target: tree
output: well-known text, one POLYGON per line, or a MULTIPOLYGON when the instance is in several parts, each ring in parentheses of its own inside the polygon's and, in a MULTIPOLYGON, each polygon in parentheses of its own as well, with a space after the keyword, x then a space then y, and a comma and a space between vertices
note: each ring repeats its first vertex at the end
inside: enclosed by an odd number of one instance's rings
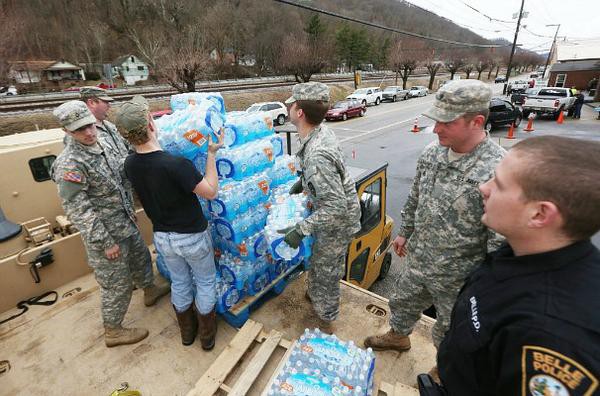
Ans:
POLYGON ((435 78, 437 74, 443 65, 443 63, 435 59, 435 50, 429 48, 424 51, 424 65, 428 71, 429 77, 429 81, 428 85, 429 91, 433 89, 435 78))
POLYGON ((305 34, 298 35, 290 34, 283 39, 279 53, 280 55, 276 64, 277 69, 284 73, 294 75, 296 81, 300 83, 309 81, 313 74, 321 72, 327 63, 324 54, 326 51, 325 47, 317 45, 305 34))
POLYGON ((464 71, 466 75, 466 79, 469 79, 471 73, 475 67, 476 66, 472 63, 470 62, 463 64, 462 70, 464 71))
POLYGON ((326 30, 326 26, 322 24, 319 16, 320 15, 316 13, 312 15, 304 29, 304 30, 308 35, 309 40, 311 43, 315 43, 319 41, 324 37, 326 30))
POLYGON ((368 39, 366 31, 363 29, 356 29, 351 27, 347 24, 343 24, 336 34, 336 51, 341 61, 345 63, 351 70, 356 70, 360 64, 365 62, 368 58, 370 45, 368 39))
POLYGON ((451 58, 444 62, 444 66, 446 69, 450 74, 450 80, 453 80, 456 73, 462 69, 465 64, 464 60, 460 54, 456 54, 451 57, 451 58))
POLYGON ((475 65, 475 69, 477 70, 478 76, 477 74, 477 79, 479 80, 481 79, 481 75, 484 71, 488 69, 489 65, 489 60, 479 60, 475 65))
POLYGON ((401 41, 397 41, 391 46, 388 58, 389 59, 388 64, 392 71, 396 72, 396 83, 397 85, 398 75, 400 76, 403 82, 403 89, 406 89, 407 81, 417 66, 418 62, 425 58, 425 52, 422 41, 408 39, 401 41))

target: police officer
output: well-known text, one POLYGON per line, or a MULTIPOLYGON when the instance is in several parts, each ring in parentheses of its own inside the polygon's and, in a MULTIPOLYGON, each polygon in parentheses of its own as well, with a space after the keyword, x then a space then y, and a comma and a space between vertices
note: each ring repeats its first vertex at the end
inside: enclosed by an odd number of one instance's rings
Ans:
POLYGON ((490 256, 470 275, 457 300, 452 315, 450 328, 439 349, 438 364, 441 379, 448 395, 598 395, 600 391, 600 298, 600 252, 589 240, 600 228, 600 177, 600 143, 554 136, 544 136, 524 140, 516 144, 496 169, 495 177, 480 187, 485 202, 484 224, 505 236, 508 244, 490 256))
POLYGON ((91 86, 85 86, 80 89, 81 98, 94 116, 96 120, 95 124, 96 126, 98 138, 104 145, 104 147, 113 151, 114 155, 124 161, 125 158, 131 150, 131 146, 119 133, 115 125, 107 120, 108 115, 113 99, 108 94, 106 90, 99 87, 91 86))
POLYGON ((300 145, 297 156, 301 171, 301 180, 295 184, 290 193, 306 192, 312 204, 312 214, 292 228, 280 231, 286 233, 285 240, 291 247, 297 248, 304 237, 310 235, 314 237, 313 253, 308 278, 308 286, 306 297, 310 300, 319 319, 319 326, 322 331, 331 334, 334 330, 334 323, 339 313, 340 286, 339 281, 344 275, 346 250, 353 235, 360 230, 360 209, 354 181, 349 175, 339 143, 333 132, 322 123, 329 106, 329 88, 324 84, 316 82, 295 84, 292 91, 292 96, 285 101, 289 108, 290 120, 298 130, 300 145))
POLYGON ((417 170, 409 196, 402 213, 403 223, 398 235, 393 243, 396 254, 406 257, 400 271, 395 290, 389 302, 391 313, 390 324, 392 329, 383 335, 371 336, 365 340, 365 346, 378 350, 390 350, 405 351, 411 348, 409 336, 422 311, 433 303, 437 311, 437 320, 432 330, 434 345, 438 347, 448 327, 451 310, 459 290, 470 271, 485 258, 489 241, 495 247, 500 245, 501 237, 491 234, 481 222, 483 202, 477 186, 492 177, 495 166, 506 152, 491 140, 484 129, 491 97, 491 88, 478 80, 461 80, 448 83, 437 92, 434 105, 423 114, 436 121, 434 130, 439 139, 427 146, 418 160, 417 170))
POLYGON ((148 330, 140 328, 123 328, 121 325, 132 296, 132 282, 144 290, 144 303, 148 306, 155 304, 158 298, 169 291, 168 285, 160 287, 154 285, 150 254, 137 228, 129 183, 124 177, 120 160, 97 139, 95 123, 96 119, 82 101, 69 101, 56 108, 53 113, 57 117, 65 132, 70 138, 66 147, 54 162, 51 173, 57 187, 66 214, 80 232, 86 248, 89 263, 100 286, 102 315, 105 328, 105 344, 110 347, 118 345, 135 343, 148 336, 148 330))

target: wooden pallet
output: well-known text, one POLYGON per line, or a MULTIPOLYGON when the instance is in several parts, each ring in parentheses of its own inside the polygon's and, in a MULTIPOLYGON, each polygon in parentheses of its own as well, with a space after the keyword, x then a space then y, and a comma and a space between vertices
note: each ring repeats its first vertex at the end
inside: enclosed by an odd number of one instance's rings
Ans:
MULTIPOLYGON (((237 396, 246 395, 258 378, 269 361, 275 360, 277 364, 276 369, 270 374, 269 385, 281 366, 285 363, 294 343, 282 338, 282 333, 275 330, 267 333, 263 330, 263 325, 252 320, 248 320, 228 345, 195 385, 193 389, 188 392, 187 396, 210 396, 223 393, 237 396), (230 375, 245 359, 252 351, 254 353, 246 367, 231 386, 225 383, 230 375), (282 348, 286 351, 284 355, 278 359, 272 356, 277 348, 282 348)), ((263 378, 267 375, 263 373, 263 378)))
MULTIPOLYGON (((263 325, 252 320, 248 320, 235 336, 229 344, 187 394, 187 396, 197 396, 230 395, 241 396, 249 393, 266 396, 274 380, 287 360, 296 342, 284 339, 282 334, 274 329, 268 333, 263 329, 263 325), (276 356, 275 352, 279 349, 286 352, 276 356), (263 386, 257 386, 260 381, 263 386), (237 370, 236 375, 231 375, 237 370)), ((372 395, 383 396, 409 396, 418 395, 418 390, 397 382, 394 386, 384 381, 379 384, 375 383, 372 395)))
POLYGON ((295 272, 308 269, 308 265, 304 260, 302 262, 291 267, 281 274, 262 290, 253 296, 248 295, 243 298, 228 311, 220 315, 231 325, 238 328, 242 327, 249 318, 251 311, 259 307, 267 300, 274 295, 279 295, 285 290, 290 280, 291 275, 295 272))

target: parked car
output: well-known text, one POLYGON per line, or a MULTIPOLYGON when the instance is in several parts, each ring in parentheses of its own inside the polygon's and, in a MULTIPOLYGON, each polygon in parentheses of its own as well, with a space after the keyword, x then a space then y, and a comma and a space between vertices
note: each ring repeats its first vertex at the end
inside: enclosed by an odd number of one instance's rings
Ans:
POLYGON ((533 112, 541 115, 548 114, 552 115, 556 120, 562 111, 568 111, 574 104, 575 98, 570 88, 558 87, 545 87, 540 89, 537 95, 528 96, 523 104, 523 116, 528 117, 531 112, 533 112))
POLYGON ((508 91, 509 93, 518 92, 523 92, 527 89, 531 87, 528 81, 524 80, 515 80, 510 83, 508 87, 508 91))
POLYGON ((409 95, 408 90, 406 90, 399 86, 387 86, 383 91, 382 100, 388 100, 394 102, 395 102, 399 99, 405 100, 408 99, 409 95))
POLYGON ((157 119, 163 117, 161 116, 172 114, 172 110, 170 109, 165 109, 167 110, 162 110, 151 112, 150 114, 153 119, 157 119))
POLYGON ((354 92, 346 97, 346 99, 353 100, 357 100, 365 105, 372 104, 379 105, 383 98, 383 94, 382 90, 378 87, 366 87, 368 88, 363 88, 355 90, 354 92))
POLYGON ((506 77, 504 76, 499 76, 495 78, 494 82, 497 83, 502 83, 506 82, 506 77))
POLYGON ((423 86, 412 86, 409 91, 409 95, 410 97, 425 96, 428 94, 428 90, 427 87, 423 86))
POLYGON ((327 121, 338 120, 346 120, 351 117, 358 116, 364 116, 366 112, 366 105, 359 101, 355 100, 343 100, 335 103, 327 112, 325 117, 327 121))
POLYGON ((541 88, 529 88, 523 92, 516 92, 511 95, 511 102, 514 104, 522 105, 527 97, 535 96, 539 92, 541 88))
POLYGON ((523 118, 523 115, 520 109, 512 104, 510 102, 500 98, 492 98, 489 107, 489 115, 485 125, 485 129, 490 130, 497 126, 510 124, 514 123, 515 126, 519 126, 523 118))
POLYGON ((98 84, 97 83, 97 87, 105 89, 112 89, 117 88, 116 85, 117 84, 108 84, 106 83, 102 82, 98 84))
POLYGON ((258 112, 262 112, 266 113, 271 116, 274 122, 279 125, 283 125, 288 117, 288 112, 286 107, 283 103, 279 102, 263 102, 259 103, 255 103, 245 110, 249 113, 258 112))
POLYGON ((0 96, 10 96, 17 95, 17 90, 15 86, 10 86, 6 87, 2 86, 1 88, 0 86, 0 96))

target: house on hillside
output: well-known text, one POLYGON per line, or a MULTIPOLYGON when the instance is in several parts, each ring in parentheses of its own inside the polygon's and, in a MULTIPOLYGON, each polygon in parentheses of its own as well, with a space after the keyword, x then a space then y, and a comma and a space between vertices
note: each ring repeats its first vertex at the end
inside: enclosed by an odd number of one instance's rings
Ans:
POLYGON ((127 85, 134 85, 138 81, 144 81, 148 79, 149 75, 149 65, 134 55, 127 55, 117 58, 112 64, 113 72, 114 76, 118 75, 122 77, 127 85))
POLYGON ((66 80, 85 80, 85 75, 84 71, 81 67, 62 60, 60 61, 9 61, 9 78, 21 84, 37 83, 42 82, 58 82, 66 80))
POLYGON ((557 42, 556 47, 552 57, 555 62, 550 69, 549 82, 549 86, 568 87, 575 87, 579 90, 583 90, 588 89, 589 82, 595 78, 600 78, 600 37, 594 39, 574 40, 557 42))
MULTIPOLYGON (((222 56, 220 56, 216 48, 212 50, 209 55, 210 59, 216 62, 225 64, 234 65, 235 63, 235 54, 233 49, 229 48, 225 49, 222 56)), ((254 56, 250 55, 242 55, 238 60, 238 64, 242 66, 246 66, 251 67, 256 65, 256 60, 254 56)))

